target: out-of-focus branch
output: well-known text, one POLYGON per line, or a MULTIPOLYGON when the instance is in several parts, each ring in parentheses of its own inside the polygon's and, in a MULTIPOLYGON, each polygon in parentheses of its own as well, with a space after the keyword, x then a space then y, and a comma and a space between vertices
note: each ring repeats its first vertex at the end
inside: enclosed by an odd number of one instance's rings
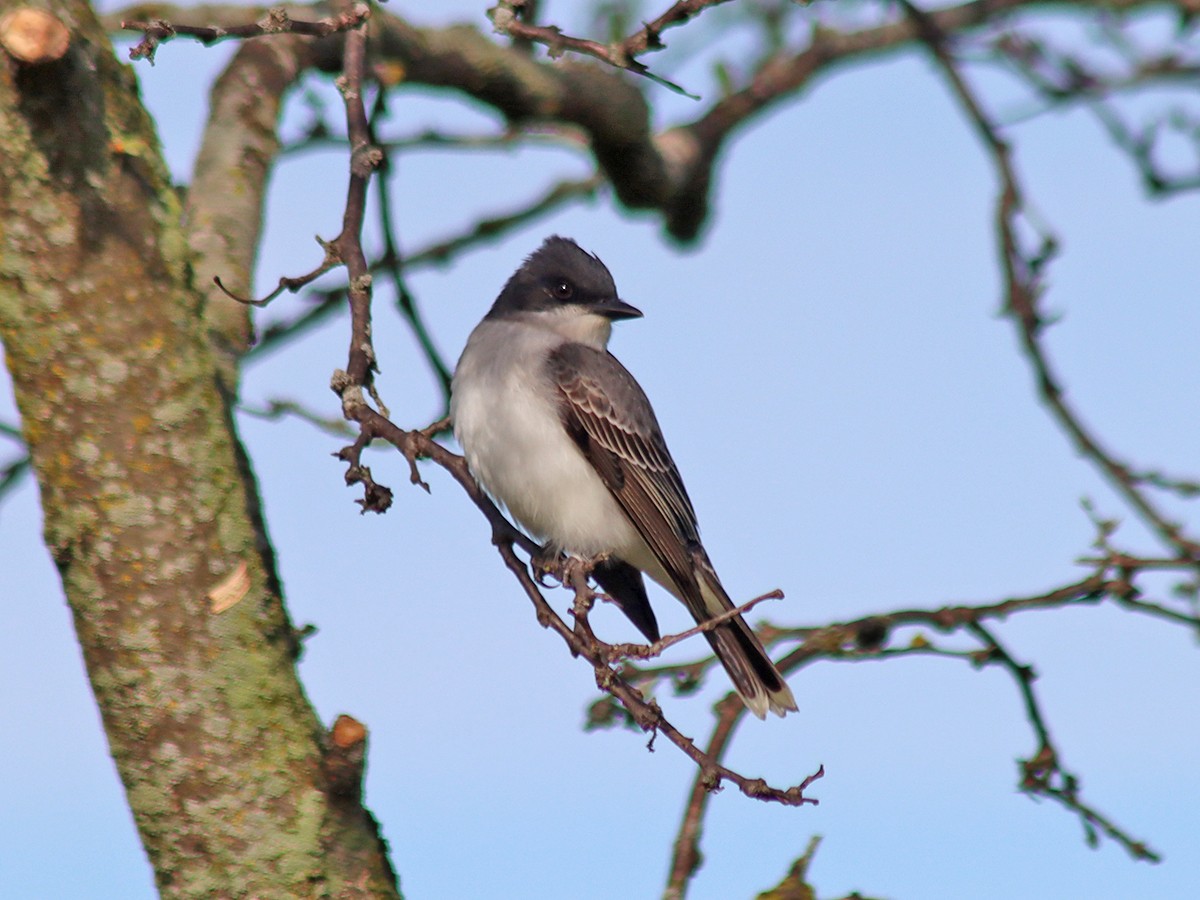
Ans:
MULTIPOLYGON (((816 900, 817 892, 808 880, 808 872, 822 839, 815 834, 810 840, 803 854, 793 862, 787 874, 781 882, 772 888, 756 896, 756 900, 816 900)), ((855 891, 843 896, 837 900, 880 900, 880 898, 871 897, 855 891)))
MULTIPOLYGON (((1200 630, 1200 615, 1181 613, 1162 604, 1142 600, 1134 581, 1141 572, 1190 571, 1187 561, 1163 558, 1150 559, 1115 553, 1083 562, 1097 567, 1095 572, 1080 580, 1042 593, 979 604, 926 609, 904 609, 867 616, 852 621, 813 627, 788 628, 760 625, 757 631, 767 647, 798 640, 800 644, 777 663, 782 672, 790 677, 814 662, 877 661, 913 656, 930 656, 967 662, 974 668, 1000 664, 1011 674, 1022 698, 1038 749, 1022 765, 1021 790, 1049 797, 1079 816, 1090 842, 1100 832, 1121 845, 1136 859, 1158 861, 1158 854, 1080 798, 1078 776, 1061 769, 1046 718, 1033 691, 1034 670, 1016 662, 1010 651, 1003 647, 988 624, 1029 612, 1110 602, 1166 621, 1200 630), (946 634, 967 634, 978 646, 963 648, 940 647, 919 631, 905 646, 889 646, 889 639, 898 629, 924 626, 946 634)), ((698 778, 694 782, 673 848, 665 897, 682 899, 699 865, 702 824, 708 803, 708 794, 698 778)), ((678 685, 681 678, 691 690, 716 662, 711 656, 694 661, 641 669, 627 662, 622 671, 627 679, 644 689, 657 681, 678 685)), ((704 752, 721 760, 745 709, 732 692, 714 707, 716 719, 704 752)), ((630 722, 602 700, 592 707, 589 723, 590 728, 630 722)))
POLYGON ((564 34, 559 27, 537 25, 529 18, 518 15, 527 5, 526 0, 502 0, 488 12, 496 31, 511 36, 516 40, 546 45, 552 60, 557 58, 567 51, 582 54, 649 79, 675 92, 694 99, 700 99, 678 85, 651 72, 647 66, 636 60, 636 56, 647 51, 662 49, 661 33, 665 28, 685 22, 707 7, 718 5, 728 0, 680 0, 654 20, 622 42, 607 44, 593 40, 577 38, 564 34))
MULTIPOLYGON (((889 635, 902 628, 924 626, 949 634, 978 623, 1002 621, 1024 612, 1096 605, 1108 600, 1141 613, 1178 624, 1200 627, 1200 618, 1157 603, 1142 600, 1134 581, 1141 572, 1191 571, 1191 564, 1177 559, 1145 559, 1115 552, 1108 556, 1080 560, 1096 570, 1080 580, 1038 594, 1005 599, 983 604, 946 606, 933 609, 908 608, 878 613, 847 622, 805 627, 781 627, 762 623, 756 630, 767 647, 783 642, 798 641, 803 642, 778 664, 787 675, 819 656, 865 658, 862 653, 893 655, 886 645, 889 635)), ((692 661, 655 667, 635 667, 633 663, 626 662, 627 675, 638 685, 658 680, 673 682, 683 675, 689 686, 716 662, 711 656, 692 661)))
POLYGON ((119 24, 122 30, 143 32, 143 39, 128 52, 131 60, 144 58, 153 63, 156 50, 159 45, 176 37, 191 37, 207 46, 229 38, 249 39, 268 35, 293 34, 314 37, 324 37, 356 27, 370 15, 370 8, 364 3, 358 3, 341 14, 314 21, 292 19, 284 6, 271 7, 261 19, 253 23, 222 25, 195 26, 169 22, 163 19, 155 19, 151 21, 123 20, 119 24))
POLYGON ((1171 113, 1139 130, 1132 129, 1113 109, 1101 102, 1094 102, 1091 107, 1108 132, 1114 144, 1125 152, 1138 170, 1145 188, 1151 195, 1166 196, 1200 189, 1200 123, 1194 116, 1175 122, 1171 113), (1190 141, 1197 159, 1193 172, 1188 174, 1169 173, 1158 158, 1160 138, 1168 130, 1180 131, 1190 141))
MULTIPOLYGON (((417 150, 498 150, 511 153, 529 146, 548 146, 578 149, 586 146, 577 133, 564 131, 543 131, 507 129, 499 133, 469 134, 457 134, 428 129, 408 136, 389 139, 376 138, 376 146, 387 153, 411 152, 417 150)), ((332 132, 317 122, 307 133, 283 146, 280 151, 281 155, 295 155, 309 150, 328 147, 340 148, 346 145, 346 136, 332 132)))
POLYGON ((1131 472, 1130 477, 1138 484, 1144 484, 1173 493, 1184 499, 1194 499, 1200 496, 1200 482, 1192 478, 1182 478, 1169 475, 1157 470, 1148 470, 1137 472, 1131 472))
MULTIPOLYGON (((647 106, 639 91, 611 70, 583 64, 541 64, 515 49, 499 45, 472 27, 416 28, 396 16, 377 10, 372 20, 374 62, 402 65, 405 83, 453 88, 496 110, 514 127, 541 120, 576 126, 586 134, 597 163, 622 204, 631 209, 654 209, 662 214, 668 234, 682 243, 695 240, 707 219, 713 167, 728 137, 776 104, 791 97, 832 67, 919 44, 919 32, 909 17, 861 28, 814 27, 803 45, 776 52, 691 122, 655 134, 651 128, 647 106)), ((1017 10, 1086 8, 1084 0, 972 0, 927 14, 941 34, 966 34, 1017 10)), ((222 25, 235 21, 228 7, 198 7, 183 14, 172 6, 152 5, 113 15, 131 18, 140 9, 140 18, 189 19, 222 25)), ((314 44, 320 69, 340 71, 342 41, 331 37, 314 44)), ((1161 5, 1160 0, 1109 0, 1105 10, 1119 11, 1161 5)), ((654 22, 625 41, 636 51, 643 39, 650 50, 656 34, 654 22)), ((691 6, 675 4, 655 22, 681 13, 691 6)), ((241 11, 241 20, 266 13, 259 8, 241 11)), ((1187 10, 1198 0, 1177 0, 1176 7, 1187 10)))
POLYGON ((1039 107, 1020 118, 1024 119, 1067 104, 1086 104, 1108 133, 1114 145, 1128 156, 1141 176, 1144 187, 1154 197, 1200 189, 1200 116, 1178 108, 1156 115, 1148 124, 1134 129, 1110 101, 1114 95, 1156 85, 1193 85, 1200 77, 1200 61, 1182 46, 1148 53, 1134 48, 1119 24, 1114 24, 1098 37, 1099 46, 1088 49, 1098 57, 1094 62, 1080 52, 1062 51, 1045 38, 1010 30, 988 43, 988 53, 1001 60, 1029 86, 1038 99, 1039 107), (1168 172, 1159 159, 1161 139, 1172 131, 1190 144, 1196 161, 1191 173, 1168 172), (1114 68, 1113 56, 1121 61, 1114 68))
POLYGON ((10 492, 18 486, 25 475, 31 471, 31 458, 26 454, 11 459, 0 467, 0 503, 4 500, 10 492))
MULTIPOLYGON (((570 203, 595 197, 605 181, 596 175, 586 179, 562 181, 550 187, 545 193, 514 211, 484 218, 469 226, 462 234, 433 242, 410 253, 400 255, 400 261, 404 272, 437 265, 445 265, 467 250, 497 238, 507 232, 544 217, 570 203)), ((248 357, 254 358, 277 349, 296 337, 308 331, 342 311, 347 287, 343 286, 314 292, 315 304, 296 316, 270 325, 262 330, 254 347, 249 350, 248 357)), ((369 264, 371 275, 388 272, 388 257, 386 253, 369 264)), ((281 279, 287 288, 291 289, 292 279, 281 279)), ((297 290, 304 285, 296 284, 297 290)))
POLYGON ((268 325, 259 332, 256 342, 247 352, 246 358, 251 360, 264 356, 273 351, 281 348, 294 339, 318 326, 343 311, 345 307, 345 288, 326 291, 314 291, 315 303, 303 312, 287 319, 268 325))
POLYGON ((543 194, 514 210, 480 219, 459 235, 439 240, 416 250, 404 258, 406 268, 446 264, 454 257, 469 249, 519 227, 544 217, 575 201, 594 199, 605 182, 599 174, 587 178, 563 180, 552 185, 543 194))
MULTIPOLYGON (((711 793, 701 777, 697 776, 693 781, 678 834, 674 843, 667 885, 663 895, 664 900, 682 900, 690 883, 701 863, 700 836, 711 793)), ((730 693, 715 706, 716 722, 705 749, 709 757, 719 760, 723 758, 737 725, 746 709, 737 697, 730 693)))
POLYGON ((1067 401, 1065 393, 1046 356, 1041 337, 1047 322, 1039 307, 1042 270, 1056 251, 1057 241, 1044 231, 1040 246, 1031 251, 1023 248, 1019 233, 1019 222, 1026 208, 1023 191, 1012 164, 1011 149, 973 90, 969 87, 946 46, 948 38, 934 14, 925 13, 905 0, 901 1, 987 151, 1000 184, 996 210, 996 224, 1005 289, 1004 312, 1018 328, 1022 348, 1033 370, 1040 398, 1079 452, 1093 463, 1112 487, 1157 535, 1181 557, 1200 565, 1200 545, 1163 514, 1141 489, 1129 465, 1118 459, 1087 426, 1067 401))
POLYGON ((287 417, 297 418, 310 424, 329 435, 341 438, 349 438, 354 436, 355 432, 342 418, 332 418, 324 416, 310 409, 297 401, 277 398, 267 401, 266 405, 261 407, 245 404, 239 405, 239 410, 246 415, 269 421, 277 421, 287 417))
MULTIPOLYGON (((269 41, 248 42, 241 45, 212 88, 208 118, 186 200, 185 220, 189 246, 197 256, 193 265, 198 285, 208 288, 217 277, 239 294, 249 294, 259 244, 267 180, 279 150, 278 123, 284 97, 311 63, 311 40, 285 33, 269 41)), ((232 394, 236 394, 238 363, 251 344, 251 324, 248 307, 218 299, 203 307, 210 335, 220 353, 225 381, 232 394)))
POLYGON ((1033 686, 1036 676, 1032 666, 1019 663, 988 628, 976 622, 968 625, 968 630, 977 636, 986 649, 986 661, 997 663, 1010 674, 1022 698, 1026 717, 1038 741, 1037 751, 1028 759, 1019 761, 1022 776, 1020 784, 1021 789, 1033 795, 1051 798, 1076 814, 1083 824, 1088 845, 1094 847, 1098 844, 1098 829, 1121 846, 1135 859, 1159 863, 1161 856, 1141 841, 1136 840, 1092 806, 1083 802, 1079 795, 1080 782, 1078 776, 1062 768, 1059 753, 1053 742, 1033 686))
MULTIPOLYGON (((379 176, 376 180, 379 205, 380 227, 384 242, 383 256, 371 269, 382 268, 390 277, 396 296, 397 307, 409 325, 421 349, 427 364, 436 377, 442 394, 444 414, 448 414, 451 388, 451 370, 435 345, 405 278, 405 265, 400 251, 392 207, 390 178, 393 172, 388 151, 380 148, 381 158, 378 168, 379 176)), ((375 138, 375 119, 381 119, 387 116, 387 91, 381 89, 377 95, 371 127, 372 138, 375 138)))

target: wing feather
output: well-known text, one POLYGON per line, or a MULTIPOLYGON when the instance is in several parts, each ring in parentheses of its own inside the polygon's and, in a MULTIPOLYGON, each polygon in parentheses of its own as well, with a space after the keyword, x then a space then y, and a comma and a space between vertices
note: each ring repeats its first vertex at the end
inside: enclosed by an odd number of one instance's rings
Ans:
POLYGON ((548 356, 549 372, 561 395, 564 424, 651 549, 698 614, 704 614, 690 549, 700 544, 695 512, 647 398, 635 380, 611 354, 578 344, 567 344, 548 356))
MULTIPOLYGON (((635 380, 611 354, 572 342, 553 351, 548 358, 549 373, 562 398, 560 413, 565 427, 658 560, 698 623, 733 605, 717 577, 700 542, 695 512, 647 398, 635 380)), ((780 715, 797 708, 791 692, 746 622, 739 616, 705 634, 749 708, 762 719, 769 708, 780 715)), ((615 593, 619 605, 643 633, 654 640, 657 630, 639 575, 635 592, 623 578, 638 571, 620 562, 622 571, 597 570, 598 582, 615 593)))

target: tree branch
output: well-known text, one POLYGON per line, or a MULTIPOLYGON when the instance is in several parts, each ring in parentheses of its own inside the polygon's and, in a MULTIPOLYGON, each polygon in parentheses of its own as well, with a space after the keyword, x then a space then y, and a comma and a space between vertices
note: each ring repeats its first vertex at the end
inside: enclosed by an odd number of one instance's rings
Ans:
POLYGON ((681 23, 707 6, 715 5, 727 0, 695 0, 677 3, 664 14, 625 41, 617 44, 603 44, 593 40, 576 38, 565 34, 556 26, 540 26, 521 19, 517 14, 518 9, 524 6, 524 0, 503 0, 487 12, 496 31, 525 42, 542 44, 546 46, 552 59, 558 59, 566 50, 585 55, 646 78, 674 92, 695 100, 701 99, 678 85, 651 72, 648 67, 636 60, 635 56, 650 49, 662 49, 659 33, 668 25, 681 23))
MULTIPOLYGON (((532 121, 551 121, 578 126, 586 134, 598 164, 622 204, 631 209, 653 209, 662 214, 669 236, 684 243, 696 240, 707 219, 713 167, 727 139, 776 103, 794 96, 816 77, 839 65, 912 47, 921 40, 917 29, 909 18, 863 28, 813 27, 805 45, 773 54, 741 85, 733 88, 694 120, 653 134, 644 97, 634 88, 609 70, 577 64, 540 65, 518 50, 497 45, 472 27, 418 28, 391 14, 377 11, 372 20, 375 60, 402 64, 406 83, 452 88, 494 108, 515 128, 532 121)), ((927 14, 941 34, 966 34, 1019 9, 1078 9, 1088 6, 1083 0, 974 0, 927 14)), ((249 8, 237 19, 233 8, 200 6, 184 14, 169 4, 139 8, 169 20, 184 15, 228 27, 253 15, 265 15, 265 8, 249 8)), ((624 41, 631 51, 651 48, 655 22, 681 21, 691 5, 675 3, 666 13, 624 41)), ((341 68, 339 42, 329 39, 319 43, 320 67, 332 71, 341 68)), ((1107 10, 1130 10, 1162 5, 1162 0, 1108 0, 1107 10)), ((1188 10, 1195 0, 1177 0, 1175 7, 1188 10)), ((114 25, 135 9, 106 19, 114 25)))
POLYGON ((1115 457, 1085 425, 1066 400, 1065 393, 1051 367, 1040 338, 1047 323, 1039 308, 1042 269, 1057 250, 1056 238, 1043 232, 1041 246, 1031 253, 1022 249, 1017 222, 1026 206, 1023 193, 1011 161, 1011 149, 959 71, 947 48, 947 36, 934 15, 921 11, 906 0, 901 0, 902 7, 907 11, 987 151, 1001 185, 996 208, 996 224, 1006 291, 1004 311, 1017 327, 1022 348, 1034 372, 1037 389, 1044 404, 1079 452, 1092 462, 1118 494, 1137 512, 1144 522, 1181 557, 1200 565, 1200 543, 1185 535, 1180 527, 1168 520, 1139 487, 1128 465, 1115 457))
POLYGON ((168 22, 162 18, 149 21, 120 21, 121 30, 143 32, 143 39, 129 51, 129 59, 134 60, 144 58, 153 63, 157 46, 178 36, 190 37, 207 46, 229 38, 246 39, 287 33, 313 37, 321 37, 355 28, 366 20, 370 14, 370 8, 364 3, 358 3, 344 13, 316 21, 294 20, 283 6, 270 7, 262 18, 253 23, 227 25, 195 26, 168 22))

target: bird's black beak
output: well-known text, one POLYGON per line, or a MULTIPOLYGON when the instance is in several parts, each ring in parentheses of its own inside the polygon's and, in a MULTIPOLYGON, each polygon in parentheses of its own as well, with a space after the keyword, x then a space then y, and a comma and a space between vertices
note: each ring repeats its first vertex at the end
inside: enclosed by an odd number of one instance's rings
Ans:
POLYGON ((594 307, 595 312, 608 318, 613 321, 626 319, 639 318, 644 315, 640 310, 618 298, 613 298, 600 301, 594 307))

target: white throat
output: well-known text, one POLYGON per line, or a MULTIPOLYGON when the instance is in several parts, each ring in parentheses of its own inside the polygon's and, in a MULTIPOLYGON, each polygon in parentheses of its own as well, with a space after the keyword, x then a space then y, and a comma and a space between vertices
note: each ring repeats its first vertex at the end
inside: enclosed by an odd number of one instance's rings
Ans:
POLYGON ((521 320, 542 329, 548 330, 571 342, 580 343, 598 350, 606 350, 612 331, 612 322, 608 317, 588 311, 581 306, 568 306, 522 314, 521 320))

